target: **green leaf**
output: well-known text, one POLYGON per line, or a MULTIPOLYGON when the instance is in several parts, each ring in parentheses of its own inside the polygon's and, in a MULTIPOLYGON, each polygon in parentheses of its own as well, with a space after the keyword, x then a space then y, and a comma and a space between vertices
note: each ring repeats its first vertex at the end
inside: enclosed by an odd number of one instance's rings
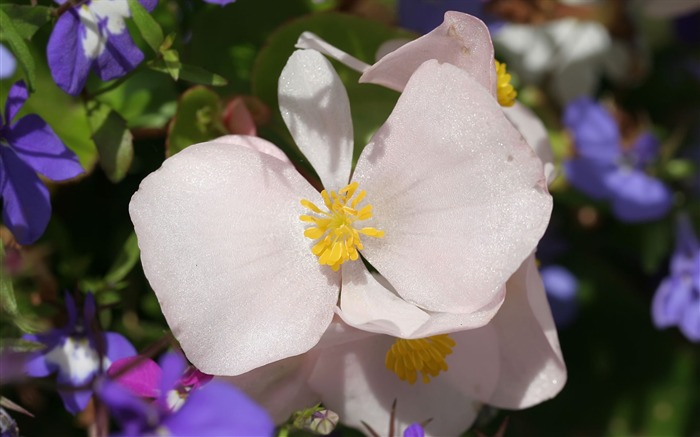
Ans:
MULTIPOLYGON (((39 28, 49 21, 51 12, 51 8, 44 6, 33 6, 8 3, 0 5, 0 9, 10 18, 18 34, 25 39, 31 39, 39 28)), ((3 27, 5 22, 3 20, 3 27)))
POLYGON ((133 159, 133 137, 124 119, 117 113, 106 105, 98 102, 93 101, 88 103, 88 117, 92 132, 92 138, 98 149, 100 165, 107 176, 112 182, 117 183, 125 177, 133 159))
POLYGON ((171 156, 193 144, 210 140, 226 133, 221 121, 221 103, 217 94, 203 86, 196 86, 186 91, 181 97, 176 114, 171 125, 167 140, 167 155, 171 156))
POLYGON ((159 24, 141 4, 138 0, 128 0, 128 3, 133 20, 142 36, 147 43, 155 53, 159 53, 161 45, 164 41, 164 36, 163 31, 159 24))
POLYGON ((8 43, 19 64, 24 71, 27 84, 30 92, 34 92, 36 79, 36 66, 30 48, 22 37, 19 31, 5 12, 4 9, 0 9, 0 21, 3 25, 2 30, 2 39, 8 43))
POLYGON ((184 80, 198 84, 216 86, 221 86, 225 85, 229 82, 223 77, 199 67, 180 63, 179 56, 177 51, 173 50, 168 50, 163 53, 163 59, 154 60, 148 65, 154 70, 168 74, 175 80, 184 80))
POLYGON ((123 280, 138 262, 140 253, 136 234, 132 232, 127 239, 117 257, 104 279, 108 283, 116 283, 123 280))
POLYGON ((2 241, 0 241, 0 307, 11 316, 17 315, 17 305, 14 293, 14 288, 11 280, 5 269, 5 253, 2 241))

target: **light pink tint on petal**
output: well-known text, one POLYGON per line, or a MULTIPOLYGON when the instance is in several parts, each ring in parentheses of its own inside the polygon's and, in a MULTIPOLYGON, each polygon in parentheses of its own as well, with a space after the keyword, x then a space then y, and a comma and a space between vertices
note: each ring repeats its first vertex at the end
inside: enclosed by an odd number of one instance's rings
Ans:
POLYGON ((350 68, 360 73, 361 73, 368 69, 370 66, 364 62, 341 50, 330 44, 313 33, 308 31, 302 33, 298 39, 294 47, 301 49, 313 49, 340 62, 350 68))
POLYGON ((241 96, 237 96, 227 103, 223 116, 225 125, 227 129, 231 134, 256 136, 257 132, 257 128, 252 115, 246 104, 245 99, 241 96))
POLYGON ((340 308, 336 311, 344 321, 355 328, 404 338, 409 336, 428 320, 429 314, 406 302, 377 281, 361 261, 344 263, 342 267, 342 287, 340 303, 340 308))
POLYGON ((320 393, 325 406, 339 414, 345 424, 364 430, 361 420, 366 422, 381 435, 387 434, 392 401, 397 400, 396 414, 398 429, 403 429, 415 422, 421 422, 430 418, 434 419, 426 428, 426 436, 458 435, 469 427, 476 417, 479 406, 469 393, 478 392, 487 398, 496 382, 498 367, 496 343, 491 330, 483 329, 479 338, 473 335, 464 342, 458 342, 453 354, 447 357, 449 369, 426 384, 419 380, 413 385, 401 380, 385 366, 385 356, 395 339, 388 336, 379 335, 338 347, 322 350, 316 366, 309 381, 312 388, 320 393), (483 359, 473 359, 471 351, 479 349, 483 359))
POLYGON ((262 138, 254 136, 234 135, 228 135, 226 136, 220 137, 212 141, 222 144, 229 144, 235 146, 243 146, 248 148, 274 157, 286 163, 291 163, 291 162, 284 152, 274 144, 262 138))
POLYGON ((230 377, 217 377, 216 379, 233 384, 242 390, 267 410, 276 424, 282 424, 296 411, 310 407, 320 402, 320 396, 309 387, 307 380, 316 361, 317 353, 313 350, 307 353, 263 366, 238 376, 230 377))
POLYGON ((319 266, 317 258, 312 254, 298 217, 305 212, 298 199, 312 197, 316 192, 298 173, 291 164, 235 143, 229 138, 222 143, 216 141, 194 145, 165 161, 162 167, 144 180, 130 203, 130 213, 138 237, 144 271, 157 296, 166 319, 190 361, 204 373, 219 375, 236 375, 275 361, 306 352, 316 344, 332 319, 339 288, 339 275, 319 266))
POLYGON ((336 311, 345 323, 358 329, 408 339, 422 338, 434 335, 477 328, 486 325, 498 310, 505 297, 505 285, 490 304, 477 311, 461 314, 424 311, 400 298, 393 287, 380 274, 370 274, 361 263, 345 263, 343 267, 342 277, 343 281, 340 306, 336 311))
POLYGON ((556 178, 553 153, 547 130, 542 122, 532 110, 518 102, 512 106, 503 108, 505 114, 508 119, 518 130, 530 146, 535 151, 542 162, 544 167, 544 172, 548 185, 556 178))
POLYGON ((335 191, 347 185, 351 169, 353 149, 353 130, 348 97, 342 82, 328 60, 318 52, 311 50, 297 50, 292 54, 282 72, 279 81, 279 103, 282 116, 297 145, 316 171, 326 189, 335 191))
POLYGON ((466 73, 453 65, 428 61, 415 72, 386 123, 379 129, 360 157, 353 178, 367 193, 366 200, 372 204, 374 217, 366 223, 385 232, 384 238, 364 238, 362 254, 392 285, 402 298, 427 310, 455 313, 467 313, 479 310, 495 300, 506 281, 534 249, 548 223, 552 205, 551 197, 546 190, 541 162, 506 117, 498 104, 487 91, 466 73))
POLYGON ((507 296, 505 302, 491 324, 498 334, 498 343, 500 350, 500 372, 498 386, 488 403, 501 408, 517 409, 526 408, 553 397, 563 388, 567 378, 567 374, 560 348, 556 330, 541 279, 536 266, 534 256, 530 256, 507 283, 507 296))
POLYGON ((489 31, 485 24, 477 18, 460 12, 448 11, 441 25, 429 33, 403 46, 383 57, 361 76, 360 82, 379 84, 398 91, 402 91, 414 71, 424 62, 430 59, 434 59, 442 63, 452 64, 462 69, 471 75, 495 97, 497 79, 494 62, 494 50, 489 31))

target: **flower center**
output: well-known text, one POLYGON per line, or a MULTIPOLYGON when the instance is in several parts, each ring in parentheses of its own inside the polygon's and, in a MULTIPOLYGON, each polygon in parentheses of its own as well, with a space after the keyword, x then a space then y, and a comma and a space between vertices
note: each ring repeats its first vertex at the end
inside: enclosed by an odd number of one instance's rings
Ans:
POLYGON ((325 212, 307 199, 302 199, 301 204, 316 215, 301 215, 299 220, 315 225, 305 230, 304 235, 313 240, 319 240, 317 244, 313 246, 312 253, 318 257, 320 265, 328 265, 336 272, 344 262, 357 260, 359 256, 358 251, 363 248, 360 234, 380 238, 384 236, 384 232, 371 227, 356 228, 354 224, 358 221, 366 220, 372 217, 372 205, 368 204, 358 209, 358 205, 364 198, 367 193, 363 190, 357 191, 358 185, 356 181, 335 192, 323 190, 321 194, 326 208, 325 212))
POLYGON ((387 353, 385 363, 387 368, 397 374, 399 378, 412 384, 416 383, 418 371, 422 374, 423 383, 430 383, 430 376, 435 377, 442 371, 448 371, 448 366, 444 358, 452 353, 452 349, 457 343, 446 334, 442 334, 421 339, 407 340, 398 338, 387 353))
POLYGON ((517 93, 511 84, 511 75, 506 70, 506 64, 495 60, 495 66, 497 74, 497 96, 499 104, 509 107, 514 105, 517 93))

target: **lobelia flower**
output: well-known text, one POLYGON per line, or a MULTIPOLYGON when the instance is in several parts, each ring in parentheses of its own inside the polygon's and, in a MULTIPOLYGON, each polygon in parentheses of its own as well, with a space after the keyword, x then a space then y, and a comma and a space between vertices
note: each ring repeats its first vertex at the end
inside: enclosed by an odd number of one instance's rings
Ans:
POLYGON ((346 322, 361 329, 404 338, 419 338, 484 326, 493 316, 505 298, 505 282, 531 253, 546 226, 551 208, 541 162, 507 119, 495 98, 496 74, 492 56, 480 79, 493 79, 493 93, 461 68, 433 60, 417 64, 391 116, 366 146, 350 179, 353 141, 347 94, 329 62, 315 50, 299 50, 291 56, 280 78, 279 98, 282 115, 296 142, 320 176, 326 190, 320 196, 275 146, 258 138, 231 136, 190 147, 166 161, 161 169, 145 179, 131 201, 130 211, 141 246, 144 270, 161 303, 164 314, 190 361, 209 374, 236 375, 307 351, 317 344, 337 310, 346 322), (357 251, 391 284, 391 289, 377 286, 357 251), (315 206, 321 200, 328 210, 315 206))
POLYGON ((659 142, 650 132, 643 132, 630 147, 623 146, 619 129, 612 115, 602 106, 589 98, 581 98, 568 105, 564 115, 564 123, 571 133, 576 149, 576 156, 565 162, 564 167, 569 182, 580 191, 597 200, 606 200, 611 202, 613 214, 620 220, 626 222, 640 222, 658 219, 666 215, 672 206, 672 193, 663 182, 647 174, 645 170, 658 154, 659 142))
POLYGON ((562 328, 570 325, 575 319, 578 313, 578 302, 577 298, 578 288, 578 279, 566 268, 559 265, 548 265, 540 269, 540 273, 544 286, 555 323, 558 328, 562 328))
POLYGON ((660 329, 676 325, 689 340, 696 343, 700 342, 700 244, 687 215, 682 215, 678 221, 676 247, 670 262, 670 274, 660 284, 655 294, 652 305, 652 315, 655 326, 660 329))
POLYGON ((113 363, 108 372, 113 379, 104 379, 99 382, 98 394, 110 409, 112 414, 122 427, 122 435, 131 437, 157 435, 180 436, 273 436, 274 425, 268 414, 240 391, 225 383, 217 381, 209 382, 211 377, 191 369, 185 370, 186 362, 179 353, 167 353, 160 359, 160 366, 146 357, 129 358, 113 363), (139 398, 151 398, 152 403, 139 398))
POLYGON ((135 355, 136 351, 126 338, 116 332, 104 332, 96 330, 97 317, 95 300, 92 294, 86 294, 82 315, 79 315, 73 297, 66 293, 66 306, 68 317, 68 324, 61 328, 57 328, 43 334, 23 335, 23 339, 44 344, 45 348, 28 356, 26 364, 26 373, 33 377, 44 377, 56 372, 59 392, 65 407, 72 414, 76 414, 85 409, 93 393, 91 383, 96 376, 107 369, 111 363, 123 358, 135 355))
MULTIPOLYGON (((414 340, 396 340, 401 336, 381 306, 375 306, 368 300, 363 312, 343 304, 343 294, 348 292, 365 296, 397 295, 396 290, 380 275, 368 275, 361 284, 343 283, 340 308, 336 311, 345 321, 361 329, 381 333, 374 335, 350 328, 342 322, 333 323, 317 346, 307 354, 273 363, 242 375, 227 379, 250 393, 273 412, 277 420, 283 419, 286 411, 280 405, 280 398, 300 408, 319 400, 339 414, 345 423, 359 427, 363 421, 379 430, 386 422, 393 399, 411 407, 402 410, 398 418, 403 427, 431 417, 435 419, 425 430, 428 435, 456 435, 472 424, 481 402, 508 408, 524 408, 553 396, 562 388, 566 378, 566 372, 545 294, 531 254, 506 283, 506 301, 495 316, 484 328, 460 331, 414 340), (427 362, 419 358, 421 349, 431 355, 427 362), (259 383, 268 379, 276 381, 276 385, 259 383), (400 363, 415 363, 412 368, 400 363)), ((464 14, 448 13, 442 26, 429 34, 396 50, 371 67, 354 59, 311 34, 303 34, 298 44, 303 47, 315 47, 363 72, 362 81, 373 80, 400 91, 405 89, 403 99, 411 86, 406 84, 411 71, 431 56, 442 62, 474 70, 495 101, 497 92, 492 48, 482 23, 464 14)), ((541 124, 529 124, 524 112, 518 112, 516 117, 529 144, 539 149, 546 140, 546 132, 541 124)), ((437 324, 444 315, 431 314, 431 318, 424 327, 437 324)))
MULTIPOLYGON (((94 69, 101 80, 106 81, 121 77, 133 69, 143 60, 144 56, 129 34, 125 19, 131 16, 127 0, 88 0, 69 8, 59 17, 49 39, 47 47, 47 58, 53 79, 61 89, 72 95, 77 95, 82 91, 90 71, 94 69)), ((157 0, 138 0, 148 11, 152 11, 157 4, 157 0)), ((56 0, 60 5, 67 0, 56 0)))
POLYGON ((29 96, 24 81, 19 81, 10 88, 6 104, 4 117, 0 121, 0 188, 3 201, 3 223, 11 230, 19 244, 32 244, 43 234, 51 215, 51 206, 49 192, 36 173, 38 173, 54 181, 63 181, 82 174, 83 170, 75 154, 65 146, 47 123, 36 114, 30 114, 12 122, 29 96))
POLYGON ((7 48, 4 44, 0 43, 0 79, 4 79, 12 77, 14 75, 16 68, 16 60, 12 53, 7 48))

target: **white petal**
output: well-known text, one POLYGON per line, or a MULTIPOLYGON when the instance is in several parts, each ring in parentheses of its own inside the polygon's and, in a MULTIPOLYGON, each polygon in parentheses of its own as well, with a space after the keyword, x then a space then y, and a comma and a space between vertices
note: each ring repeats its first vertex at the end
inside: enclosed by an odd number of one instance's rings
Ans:
POLYGON ((360 82, 379 84, 398 91, 402 91, 414 71, 424 62, 430 59, 435 59, 442 63, 450 63, 462 69, 471 75, 493 95, 495 95, 497 78, 494 63, 494 51, 488 29, 482 21, 475 17, 460 12, 448 11, 441 25, 426 35, 402 46, 384 56, 361 75, 360 82))
POLYGON ((500 106, 486 90, 469 75, 453 65, 429 61, 419 68, 409 82, 390 117, 375 135, 360 157, 353 178, 367 192, 366 201, 374 206, 374 217, 366 223, 385 232, 384 238, 364 238, 362 255, 396 288, 399 295, 409 302, 431 311, 466 313, 477 311, 494 301, 508 278, 534 249, 547 226, 551 209, 551 197, 546 191, 542 163, 505 116, 500 106))
POLYGON ((214 142, 222 144, 230 144, 236 146, 243 146, 274 157, 286 163, 291 163, 291 162, 284 152, 274 144, 262 138, 253 136, 241 135, 227 135, 217 138, 214 142))
POLYGON ((500 307, 505 297, 505 285, 491 303, 477 311, 466 313, 447 313, 424 311, 400 298, 385 278, 378 274, 370 274, 363 264, 356 263, 343 264, 343 281, 340 306, 336 311, 345 323, 362 330, 389 335, 395 337, 412 339, 482 327, 488 323, 500 307))
POLYGON ((130 203, 130 213, 138 237, 144 271, 159 300, 166 319, 188 358, 205 373, 221 375, 236 375, 278 360, 305 352, 315 345, 332 319, 339 287, 339 275, 320 267, 303 233, 304 225, 298 218, 304 211, 298 200, 318 194, 288 163, 244 146, 213 141, 192 146, 165 161, 162 167, 144 180, 130 203))
POLYGON ((279 81, 279 101, 281 114, 297 145, 317 172, 325 188, 334 191, 347 185, 351 169, 353 148, 353 133, 348 96, 340 79, 330 63, 320 53, 313 50, 297 50, 292 54, 281 74, 279 81))
POLYGON ((385 355, 395 340, 391 337, 379 335, 338 347, 323 350, 309 381, 311 387, 321 395, 324 405, 339 414, 345 424, 364 430, 363 421, 367 423, 381 435, 387 435, 392 401, 397 400, 396 414, 398 429, 401 433, 410 424, 434 418, 426 429, 426 436, 458 435, 469 427, 476 417, 479 405, 470 394, 477 393, 482 397, 489 397, 496 382, 498 371, 498 352, 492 330, 482 329, 465 340, 457 342, 452 354, 447 357, 449 369, 431 380, 427 385, 418 380, 413 386, 402 380, 385 366, 385 355), (478 359, 473 359, 473 353, 477 349, 481 355, 478 359))
POLYGON ((530 146, 535 151, 542 162, 544 167, 544 173, 548 184, 551 184, 556 177, 553 153, 547 130, 541 120, 537 117, 533 111, 517 101, 513 106, 503 108, 506 116, 511 123, 515 126, 530 146))
POLYGON ((507 283, 507 296, 505 302, 490 324, 497 332, 501 358, 499 384, 488 403, 502 408, 517 409, 528 407, 553 397, 563 388, 567 378, 566 369, 561 352, 555 327, 542 282, 536 266, 534 256, 530 256, 507 283))
POLYGON ((313 350, 307 353, 269 364, 238 376, 216 378, 232 384, 241 389, 267 410, 276 424, 282 424, 296 411, 311 407, 320 402, 320 396, 309 387, 307 380, 316 362, 317 353, 313 350))
POLYGON ((301 49, 311 49, 315 50, 340 62, 350 68, 355 70, 360 73, 364 72, 369 66, 369 65, 347 53, 330 44, 313 33, 308 31, 302 33, 298 39, 294 47, 301 49))

